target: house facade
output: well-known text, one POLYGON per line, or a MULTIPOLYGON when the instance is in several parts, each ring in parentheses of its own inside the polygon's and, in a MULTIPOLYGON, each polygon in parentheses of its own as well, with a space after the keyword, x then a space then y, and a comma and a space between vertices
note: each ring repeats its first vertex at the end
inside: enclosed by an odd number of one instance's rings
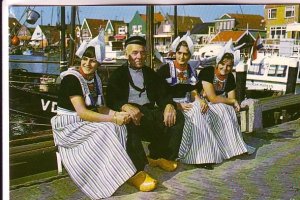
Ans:
POLYGON ((264 8, 265 24, 266 22, 267 38, 270 39, 275 39, 292 38, 296 38, 300 39, 299 32, 297 35, 297 31, 287 31, 287 27, 291 24, 300 22, 300 5, 298 4, 288 4, 284 5, 266 5, 264 8))
POLYGON ((17 36, 20 40, 20 45, 25 45, 29 43, 31 39, 32 33, 31 33, 29 28, 28 28, 24 25, 23 24, 19 30, 18 29, 17 36))
POLYGON ((146 21, 142 18, 140 13, 137 11, 134 15, 132 19, 129 23, 128 28, 129 36, 139 35, 140 36, 145 36, 146 34, 146 21))
MULTIPOLYGON (((174 25, 174 16, 172 15, 166 14, 165 20, 161 22, 156 30, 154 37, 154 41, 155 47, 159 52, 166 53, 170 51, 170 46, 175 38, 174 39, 175 34, 174 25)), ((191 31, 197 24, 200 24, 204 22, 199 17, 181 16, 177 16, 177 31, 179 36, 181 36, 185 35, 187 31, 191 31)))
POLYGON ((85 18, 83 21, 81 28, 81 41, 90 41, 90 40, 98 35, 101 28, 105 29, 107 24, 108 20, 97 19, 93 19, 85 18))
MULTIPOLYGON (((129 36, 132 36, 137 35, 145 37, 146 35, 146 24, 147 16, 144 14, 140 14, 137 10, 130 22, 129 21, 128 30, 129 36)), ((158 13, 154 13, 154 32, 155 34, 157 30, 161 24, 164 20, 165 19, 163 15, 159 12, 158 13)))
POLYGON ((220 32, 226 30, 240 30, 259 31, 264 31, 265 29, 265 24, 264 17, 259 15, 249 14, 240 14, 226 13, 219 18, 215 20, 215 28, 216 32, 220 32))
POLYGON ((80 38, 81 43, 83 41, 90 41, 90 40, 98 35, 100 30, 103 28, 105 32, 105 41, 106 45, 111 45, 112 42, 121 42, 125 40, 127 38, 128 34, 128 30, 127 25, 124 21, 116 20, 91 19, 85 18, 83 21, 80 31, 80 32, 77 33, 82 36, 80 38))
MULTIPOLYGON (((197 24, 199 24, 203 23, 203 21, 200 17, 186 16, 181 16, 177 15, 177 32, 180 37, 186 34, 187 31, 191 31, 197 24)), ((166 14, 166 20, 169 21, 170 24, 174 24, 174 15, 166 14)), ((174 33, 174 30, 173 31, 174 33)))
POLYGON ((127 25, 124 21, 114 20, 108 20, 108 21, 105 28, 105 41, 122 41, 126 39, 127 39, 127 34, 128 32, 127 25))
POLYGON ((48 45, 51 45, 59 42, 60 38, 60 34, 59 31, 56 26, 42 25, 37 25, 31 37, 31 41, 29 43, 32 47, 37 48, 45 49, 48 45))
POLYGON ((193 41, 197 44, 205 44, 209 43, 211 39, 215 36, 216 32, 215 31, 215 23, 213 22, 207 22, 209 23, 204 23, 196 24, 192 30, 191 31, 191 37, 193 41))

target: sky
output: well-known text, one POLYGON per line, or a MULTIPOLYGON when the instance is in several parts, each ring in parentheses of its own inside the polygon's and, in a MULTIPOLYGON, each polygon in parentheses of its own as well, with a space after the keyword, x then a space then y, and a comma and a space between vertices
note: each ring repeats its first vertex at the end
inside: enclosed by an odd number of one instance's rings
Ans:
MULTIPOLYGON (((220 17, 226 13, 234 13, 253 14, 257 14, 263 16, 263 5, 177 5, 177 14, 183 16, 193 16, 200 17, 205 22, 211 22, 220 17)), ((147 13, 146 12, 146 6, 79 6, 79 20, 81 25, 84 18, 106 19, 117 20, 123 20, 128 23, 133 17, 136 11, 138 11, 143 14, 147 13)), ((29 8, 33 9, 41 14, 41 16, 36 24, 42 24, 44 25, 49 24, 54 25, 60 21, 60 6, 32 6, 28 7, 20 6, 11 6, 9 9, 10 16, 15 16, 23 24, 26 18, 26 15, 23 15, 25 10, 29 8)), ((160 12, 164 14, 168 13, 174 15, 174 6, 159 5, 161 6, 155 6, 155 12, 160 12)), ((70 23, 71 13, 71 7, 66 5, 66 23, 70 23)))

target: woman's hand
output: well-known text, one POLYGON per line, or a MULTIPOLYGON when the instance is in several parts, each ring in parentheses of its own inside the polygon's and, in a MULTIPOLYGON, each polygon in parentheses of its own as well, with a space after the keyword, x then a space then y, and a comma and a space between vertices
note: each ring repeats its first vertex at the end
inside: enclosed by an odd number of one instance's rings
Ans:
POLYGON ((239 112, 240 110, 240 106, 237 100, 235 99, 234 98, 234 102, 233 106, 236 112, 239 112))
POLYGON ((190 109, 194 106, 192 104, 188 103, 177 103, 177 106, 178 110, 185 111, 191 110, 190 109))
POLYGON ((131 119, 129 114, 125 112, 115 112, 113 117, 114 123, 116 123, 118 125, 123 125, 129 123, 131 119))
POLYGON ((169 127, 173 126, 176 122, 176 111, 173 105, 169 104, 167 104, 164 111, 164 120, 165 126, 169 127))
POLYGON ((201 99, 199 100, 201 112, 203 114, 207 112, 209 108, 208 104, 207 103, 204 99, 201 99))
POLYGON ((139 108, 136 107, 130 104, 126 104, 122 106, 122 111, 123 111, 129 114, 135 125, 140 125, 140 121, 142 116, 143 116, 143 113, 140 112, 139 108))

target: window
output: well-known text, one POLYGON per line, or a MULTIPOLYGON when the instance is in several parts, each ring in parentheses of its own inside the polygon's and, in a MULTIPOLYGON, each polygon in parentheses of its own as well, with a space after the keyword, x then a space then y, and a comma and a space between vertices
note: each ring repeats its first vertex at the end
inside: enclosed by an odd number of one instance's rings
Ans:
POLYGON ((138 25, 138 31, 141 32, 142 32, 142 25, 138 25))
POLYGON ((295 7, 293 6, 287 6, 285 9, 285 17, 288 18, 294 17, 295 9, 295 7))
POLYGON ((263 64, 264 63, 254 64, 254 63, 251 65, 249 65, 248 72, 248 74, 259 75, 264 75, 265 68, 263 64))
POLYGON ((137 32, 137 27, 138 26, 134 25, 132 27, 133 32, 137 32))
POLYGON ((227 29, 226 27, 227 30, 231 29, 230 26, 230 21, 228 21, 227 23, 226 21, 227 29))
POLYGON ((270 30, 270 38, 277 39, 282 38, 286 38, 286 27, 271 27, 270 30))
POLYGON ((276 17, 277 9, 268 9, 268 19, 276 19, 276 17))
POLYGON ((280 77, 284 77, 286 76, 287 66, 288 65, 270 65, 269 69, 268 76, 280 77))
POLYGON ((118 33, 124 35, 122 34, 126 34, 126 30, 125 27, 119 27, 118 31, 119 29, 118 33))
POLYGON ((82 36, 84 37, 88 37, 89 33, 88 35, 88 30, 84 29, 82 31, 82 36))
POLYGON ((214 27, 209 27, 209 34, 215 33, 215 31, 214 27))

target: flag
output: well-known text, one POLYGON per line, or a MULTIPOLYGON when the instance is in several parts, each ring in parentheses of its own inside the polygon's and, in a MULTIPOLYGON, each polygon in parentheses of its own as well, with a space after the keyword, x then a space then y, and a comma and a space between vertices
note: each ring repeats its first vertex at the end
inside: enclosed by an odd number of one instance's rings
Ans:
POLYGON ((252 61, 256 59, 257 57, 257 51, 263 47, 262 40, 260 34, 258 34, 256 39, 254 43, 253 44, 252 48, 251 49, 251 63, 252 65, 252 61))

